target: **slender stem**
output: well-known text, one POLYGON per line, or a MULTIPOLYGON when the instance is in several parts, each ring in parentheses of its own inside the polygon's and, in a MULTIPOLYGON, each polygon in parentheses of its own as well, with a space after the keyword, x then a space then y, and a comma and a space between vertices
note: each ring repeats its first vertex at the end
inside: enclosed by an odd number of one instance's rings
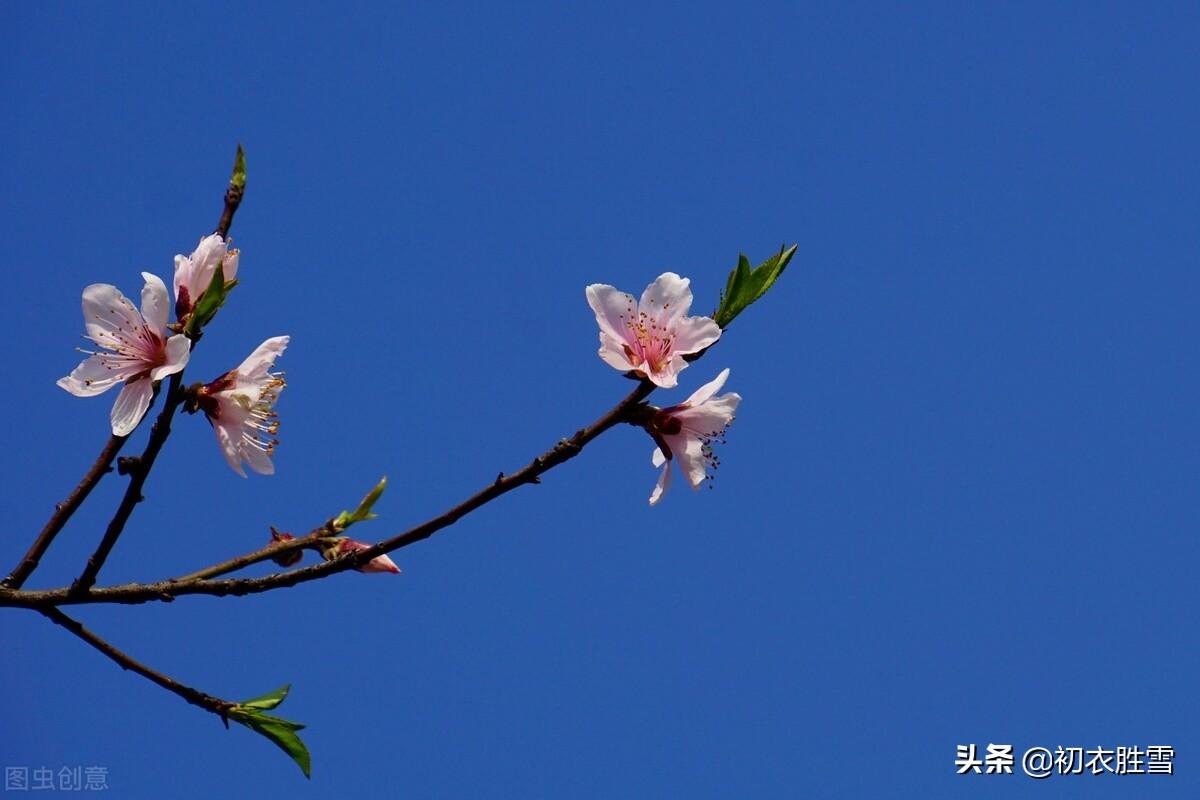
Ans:
MULTIPOLYGON (((397 550, 427 538, 478 508, 521 485, 539 483, 541 474, 577 456, 589 442, 616 425, 630 420, 638 405, 656 388, 649 381, 642 381, 637 388, 593 424, 576 432, 510 475, 501 474, 492 482, 453 508, 403 533, 365 549, 307 568, 250 579, 209 580, 189 578, 146 584, 130 584, 80 591, 65 589, 33 592, 0 590, 0 606, 39 608, 50 606, 97 603, 115 603, 134 604, 155 601, 170 601, 179 596, 197 594, 219 596, 255 594, 304 583, 361 566, 378 555, 397 550)), ((282 546, 273 545, 200 572, 221 574, 268 558, 285 550, 282 546)), ((287 550, 299 547, 294 539, 287 550)))
POLYGON ((281 542, 274 542, 250 553, 242 555, 172 580, 176 583, 185 583, 206 580, 236 571, 248 566, 278 557, 298 550, 316 548, 319 540, 323 538, 337 535, 332 527, 333 521, 331 520, 304 536, 281 542))
POLYGON ((38 566, 41 558, 64 526, 105 474, 112 471, 112 462, 127 440, 127 436, 112 435, 91 467, 77 486, 64 501, 56 505, 56 509, 21 561, 8 577, 2 582, 3 586, 12 589, 19 589, 38 566))
POLYGON ((233 704, 199 691, 183 684, 139 662, 84 627, 81 623, 65 614, 57 608, 42 608, 40 613, 86 642, 126 670, 131 670, 180 697, 189 703, 224 718, 226 712, 233 704))
POLYGON ((223 211, 215 232, 224 239, 228 239, 228 232, 244 195, 244 188, 230 183, 225 194, 223 211))
POLYGON ((164 404, 152 428, 146 447, 132 471, 130 482, 114 515, 110 522, 100 543, 69 591, 76 594, 85 592, 94 585, 96 578, 137 504, 143 500, 142 489, 158 455, 170 432, 171 420, 183 398, 182 381, 183 371, 171 376, 164 404))

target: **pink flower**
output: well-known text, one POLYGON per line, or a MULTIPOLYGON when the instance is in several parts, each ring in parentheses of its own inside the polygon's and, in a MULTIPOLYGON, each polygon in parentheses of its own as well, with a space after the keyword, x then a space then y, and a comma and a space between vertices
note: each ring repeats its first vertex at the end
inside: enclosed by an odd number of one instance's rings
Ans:
POLYGON ((200 388, 195 401, 198 408, 204 412, 212 425, 224 456, 232 469, 244 477, 243 461, 259 474, 273 474, 274 468, 270 458, 278 441, 273 438, 278 430, 277 414, 272 408, 286 384, 282 374, 269 371, 286 348, 290 337, 280 336, 267 339, 234 370, 200 388))
MULTIPOLYGON (((367 549, 372 546, 346 537, 341 537, 334 540, 333 544, 322 551, 322 555, 325 560, 330 561, 350 553, 367 549)), ((381 554, 360 567, 356 568, 361 573, 390 573, 397 574, 401 571, 394 562, 385 554, 381 554)))
POLYGON ((727 379, 730 371, 727 367, 713 380, 700 388, 681 404, 657 411, 646 427, 658 445, 652 455, 652 465, 664 467, 649 501, 651 505, 657 504, 670 486, 671 480, 670 462, 675 459, 693 489, 697 489, 707 480, 711 480, 719 461, 712 448, 713 443, 723 440, 723 434, 735 417, 735 411, 741 399, 737 393, 728 393, 714 398, 727 379))
POLYGON ((684 356, 700 352, 717 341, 722 333, 720 328, 711 318, 686 316, 693 299, 688 280, 668 271, 660 276, 643 292, 639 303, 630 295, 605 284, 594 284, 586 287, 586 295, 600 328, 600 357, 611 366, 622 371, 634 370, 662 388, 671 388, 677 385, 677 374, 689 365, 684 356))
POLYGON ((182 320, 189 314, 209 286, 219 264, 223 264, 223 277, 226 282, 234 280, 237 273, 239 250, 227 248, 227 242, 218 234, 214 233, 201 239, 195 251, 189 256, 177 255, 175 259, 174 286, 177 319, 182 320))
POLYGON ((91 284, 82 293, 82 307, 88 339, 109 352, 82 351, 90 356, 56 384, 76 396, 85 397, 101 394, 120 383, 125 383, 110 413, 113 435, 126 436, 134 430, 149 407, 155 382, 183 370, 189 359, 191 342, 182 334, 167 336, 168 299, 165 283, 150 273, 141 273, 145 282, 140 313, 116 287, 106 284, 91 284))

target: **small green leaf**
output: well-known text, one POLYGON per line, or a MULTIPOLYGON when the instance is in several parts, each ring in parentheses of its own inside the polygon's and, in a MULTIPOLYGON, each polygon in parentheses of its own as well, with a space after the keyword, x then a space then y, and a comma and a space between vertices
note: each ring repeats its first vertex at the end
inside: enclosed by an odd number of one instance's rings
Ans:
POLYGON ((244 188, 246 180, 246 166, 243 147, 238 143, 230 184, 239 188, 244 188))
POLYGON ((295 732, 304 728, 303 724, 266 714, 259 710, 243 706, 235 706, 228 714, 229 718, 269 739, 287 754, 300 768, 307 778, 311 778, 311 755, 301 739, 295 732))
POLYGON ((218 266, 210 283, 194 307, 185 329, 185 333, 192 334, 197 333, 214 318, 218 310, 223 306, 232 290, 237 284, 238 280, 225 281, 223 265, 223 260, 218 266))
POLYGON ((251 700, 244 701, 238 704, 241 708, 269 709, 273 709, 285 699, 290 689, 290 684, 286 684, 278 689, 251 700))
POLYGON ((377 484, 360 502, 354 512, 343 511, 333 520, 333 526, 339 533, 357 522, 375 519, 379 516, 371 512, 372 508, 382 495, 387 486, 387 479, 385 475, 377 484))
POLYGON ((306 777, 311 778, 311 756, 305 745, 295 732, 303 729, 305 725, 264 713, 266 709, 272 709, 281 704, 288 695, 290 688, 290 683, 271 692, 232 706, 226 711, 226 717, 252 730, 269 739, 292 758, 302 770, 306 777))
POLYGON ((722 329, 726 328, 744 309, 764 295, 782 274, 797 249, 797 244, 789 248, 783 248, 776 254, 752 270, 745 255, 739 255, 738 263, 730 274, 719 305, 712 318, 722 329))

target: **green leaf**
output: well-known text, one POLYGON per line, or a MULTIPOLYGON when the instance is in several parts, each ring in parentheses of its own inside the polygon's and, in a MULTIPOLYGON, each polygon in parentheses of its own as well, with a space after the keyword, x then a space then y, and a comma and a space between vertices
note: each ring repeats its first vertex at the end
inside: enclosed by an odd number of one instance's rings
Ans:
POLYGON ((789 248, 781 247, 780 251, 752 270, 746 255, 739 255, 738 263, 730 274, 719 305, 712 317, 722 329, 726 328, 744 309, 764 295, 782 274, 797 249, 797 244, 789 248))
POLYGON ((306 746, 295 732, 304 728, 303 724, 266 714, 256 709, 250 709, 244 706, 237 706, 228 713, 229 718, 269 739, 288 755, 300 768, 306 777, 311 779, 311 756, 306 746))
POLYGON ((225 303, 231 291, 238 283, 237 279, 227 282, 225 280, 222 260, 218 266, 210 283, 194 307, 184 332, 190 335, 198 332, 213 319, 217 312, 225 303))
POLYGON ((278 689, 251 700, 244 701, 238 704, 241 708, 272 709, 284 701, 290 689, 290 684, 286 684, 278 689))
POLYGON ((230 184, 239 188, 244 188, 246 180, 246 166, 243 147, 238 143, 230 184))
POLYGON ((387 479, 385 475, 377 484, 360 502, 354 512, 343 511, 333 520, 333 526, 339 533, 357 522, 375 519, 379 516, 371 512, 372 508, 382 495, 387 486, 387 479))

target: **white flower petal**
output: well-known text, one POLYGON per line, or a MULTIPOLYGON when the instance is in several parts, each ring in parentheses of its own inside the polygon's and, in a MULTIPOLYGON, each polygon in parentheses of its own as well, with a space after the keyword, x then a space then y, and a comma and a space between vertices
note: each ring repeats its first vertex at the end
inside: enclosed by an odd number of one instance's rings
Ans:
POLYGON ((266 340, 253 351, 237 368, 239 380, 253 381, 266 378, 275 361, 285 350, 290 340, 289 336, 276 336, 266 340))
POLYGON ((143 324, 142 318, 135 307, 116 287, 109 284, 92 284, 85 288, 82 295, 82 311, 88 336, 99 343, 129 340, 143 324))
POLYGON ((172 336, 166 341, 164 351, 164 363, 151 371, 151 378, 156 381, 183 370, 189 361, 191 342, 185 334, 177 334, 172 336))
POLYGON ((725 368, 711 381, 703 385, 684 401, 682 405, 692 407, 697 406, 705 402, 723 387, 730 373, 730 368, 725 368))
POLYGON ((656 386, 666 389, 676 388, 678 381, 677 372, 688 366, 681 356, 675 355, 658 371, 649 370, 649 364, 645 364, 640 368, 656 386))
POLYGON ((672 272, 665 272, 644 290, 639 303, 639 310, 663 327, 669 327, 672 321, 685 317, 691 305, 693 298, 690 288, 690 280, 672 272))
POLYGON ((698 490, 707 477, 707 463, 703 451, 703 444, 698 437, 687 437, 683 446, 674 450, 675 460, 694 490, 698 490))
POLYGON ((707 317, 698 316, 681 318, 675 322, 674 331, 673 352, 687 355, 699 352, 715 343, 721 337, 721 329, 714 320, 707 317))
POLYGON ((713 436, 722 431, 732 422, 742 397, 736 393, 727 393, 717 398, 712 399, 694 408, 682 409, 674 414, 686 430, 698 435, 713 436))
POLYGON ((594 311, 600 330, 620 342, 632 342, 632 335, 628 321, 637 319, 638 309, 633 296, 620 291, 608 284, 592 284, 587 287, 585 292, 589 305, 594 311))
POLYGON ((137 427, 149 407, 153 392, 153 386, 152 381, 146 378, 140 378, 127 383, 118 395, 111 412, 112 434, 119 436, 127 436, 137 427))
POLYGON ((226 282, 233 281, 236 277, 239 263, 240 254, 240 250, 235 249, 228 249, 222 263, 223 278, 226 282))
POLYGON ((98 395, 108 390, 140 371, 140 365, 133 365, 125 371, 114 370, 107 365, 104 357, 100 355, 92 355, 79 364, 69 375, 57 381, 57 385, 76 396, 87 397, 98 395))
POLYGON ((663 467, 655 487, 649 499, 649 505, 657 505, 665 494, 671 483, 671 467, 670 463, 664 463, 663 467))
POLYGON ((169 311, 169 299, 165 285, 161 279, 151 273, 143 272, 142 276, 145 282, 141 297, 141 313, 146 325, 151 331, 160 336, 165 335, 169 311))
POLYGON ((667 460, 664 453, 662 452, 661 448, 655 448, 652 454, 652 466, 658 467, 665 463, 667 460))
POLYGON ((599 334, 601 344, 598 354, 603 361, 618 370, 625 371, 636 368, 637 365, 631 364, 624 350, 624 345, 602 330, 599 334))
POLYGON ((267 453, 252 444, 244 442, 241 448, 241 454, 250 468, 261 475, 273 475, 275 470, 271 460, 267 453))
POLYGON ((230 424, 222 420, 218 422, 213 422, 213 428, 222 453, 230 467, 243 478, 247 476, 240 462, 239 451, 234 442, 240 442, 240 424, 230 424))

